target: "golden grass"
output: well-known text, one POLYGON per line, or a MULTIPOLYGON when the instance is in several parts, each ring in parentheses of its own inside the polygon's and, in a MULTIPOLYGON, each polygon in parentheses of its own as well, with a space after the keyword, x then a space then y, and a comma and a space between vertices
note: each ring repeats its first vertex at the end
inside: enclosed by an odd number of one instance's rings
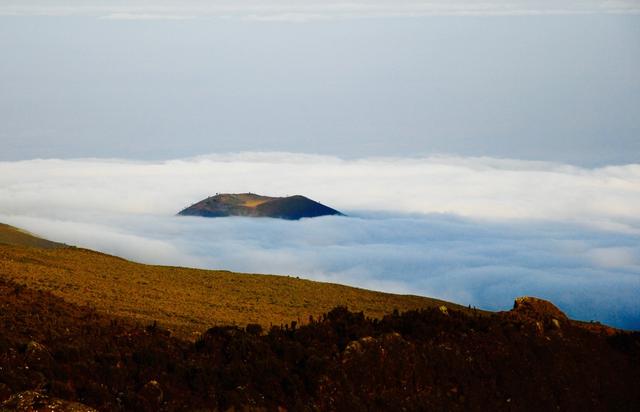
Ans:
POLYGON ((364 311, 367 316, 380 317, 396 309, 401 311, 418 308, 438 306, 445 303, 451 307, 456 305, 429 298, 381 293, 334 284, 317 282, 284 276, 247 274, 139 264, 97 252, 78 248, 44 249, 0 245, 0 275, 31 287, 50 291, 70 302, 93 306, 99 311, 112 315, 133 319, 145 324, 156 321, 185 338, 215 325, 259 323, 266 328, 296 320, 303 324, 311 315, 316 317, 338 305, 344 305, 353 310, 364 311))
POLYGON ((24 230, 15 227, 0 223, 0 244, 4 244, 20 246, 29 246, 41 248, 54 248, 65 247, 66 245, 59 243, 46 240, 38 237, 24 230))
POLYGON ((248 200, 250 201, 246 201, 241 205, 243 206, 251 208, 254 208, 261 204, 265 203, 268 201, 266 200, 248 200))

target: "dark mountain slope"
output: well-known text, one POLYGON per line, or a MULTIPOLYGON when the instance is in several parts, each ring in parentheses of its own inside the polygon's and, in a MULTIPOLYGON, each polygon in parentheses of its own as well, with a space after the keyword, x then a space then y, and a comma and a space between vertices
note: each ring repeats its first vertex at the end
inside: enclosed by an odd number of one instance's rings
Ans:
POLYGON ((216 217, 236 216, 257 217, 267 217, 291 220, 329 215, 341 215, 340 212, 303 196, 298 195, 286 197, 269 197, 249 193, 241 194, 218 194, 203 200, 179 212, 178 215, 189 216, 216 217))
POLYGON ((0 410, 41 410, 55 398, 82 403, 103 411, 245 410, 336 411, 440 410, 455 411, 530 411, 553 410, 584 411, 635 411, 640 409, 640 367, 640 334, 610 330, 590 331, 551 310, 548 302, 521 298, 513 311, 483 316, 442 308, 395 313, 377 321, 339 307, 304 326, 273 327, 264 335, 258 325, 217 327, 208 330, 195 343, 176 339, 155 324, 137 325, 129 321, 106 317, 89 308, 72 305, 48 293, 37 291, 0 279, 0 410))

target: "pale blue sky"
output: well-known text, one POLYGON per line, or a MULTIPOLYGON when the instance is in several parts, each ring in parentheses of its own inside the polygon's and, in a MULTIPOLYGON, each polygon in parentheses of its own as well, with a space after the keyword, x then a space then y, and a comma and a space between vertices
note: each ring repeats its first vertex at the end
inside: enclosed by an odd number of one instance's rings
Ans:
POLYGON ((284 151, 329 154, 346 157, 430 155, 436 153, 561 161, 588 166, 640 161, 640 16, 632 14, 582 14, 527 16, 435 16, 315 19, 302 22, 210 18, 184 20, 104 18, 89 15, 67 16, 0 16, 0 161, 41 157, 110 157, 164 159, 218 152, 255 151, 284 151))

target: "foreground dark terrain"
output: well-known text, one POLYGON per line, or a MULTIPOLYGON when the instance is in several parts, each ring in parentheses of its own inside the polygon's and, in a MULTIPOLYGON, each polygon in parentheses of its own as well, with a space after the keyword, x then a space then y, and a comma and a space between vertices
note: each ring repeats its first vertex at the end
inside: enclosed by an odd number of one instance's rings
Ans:
POLYGON ((137 325, 130 321, 106 317, 89 308, 73 305, 45 291, 39 291, 0 279, 0 410, 114 410, 356 410, 640 410, 640 335, 591 324, 582 324, 569 320, 551 304, 531 298, 518 300, 513 311, 488 315, 465 313, 444 307, 390 314, 379 321, 370 319, 341 307, 299 328, 295 323, 263 332, 258 325, 212 328, 194 342, 177 339, 155 324, 137 325))

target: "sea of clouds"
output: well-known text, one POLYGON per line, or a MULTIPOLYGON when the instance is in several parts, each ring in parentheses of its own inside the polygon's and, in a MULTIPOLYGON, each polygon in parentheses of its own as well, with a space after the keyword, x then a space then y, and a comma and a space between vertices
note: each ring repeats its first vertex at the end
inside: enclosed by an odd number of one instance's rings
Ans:
POLYGON ((450 157, 341 159, 336 157, 286 153, 240 153, 151 162, 110 159, 42 160, 0 162, 0 221, 32 231, 46 238, 93 249, 147 263, 190 266, 258 273, 278 273, 392 292, 426 295, 493 310, 509 309, 516 296, 532 295, 551 300, 575 319, 596 320, 627 328, 640 328, 640 163, 589 169, 564 164, 503 159, 450 157), (250 192, 277 196, 303 194, 349 215, 290 221, 272 219, 175 217, 182 208, 218 192, 250 192))

